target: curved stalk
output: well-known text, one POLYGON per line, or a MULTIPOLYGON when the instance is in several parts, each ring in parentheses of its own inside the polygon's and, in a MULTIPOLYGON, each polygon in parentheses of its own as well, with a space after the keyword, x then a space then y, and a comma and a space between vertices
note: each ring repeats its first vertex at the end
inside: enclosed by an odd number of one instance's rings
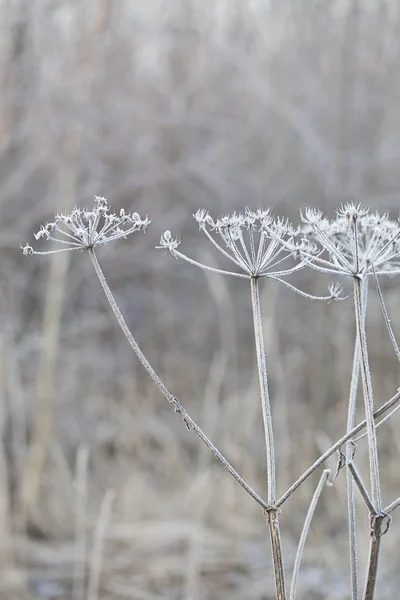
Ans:
POLYGON ((268 504, 248 485, 216 447, 213 444, 200 428, 193 420, 175 396, 171 394, 144 355, 129 329, 121 312, 109 287, 95 253, 93 249, 89 247, 88 251, 97 275, 107 299, 124 334, 132 349, 135 353, 157 387, 163 395, 172 405, 176 412, 180 414, 185 424, 189 430, 193 430, 230 474, 261 507, 265 510, 269 508, 268 504))
POLYGON ((400 506, 400 497, 398 498, 390 504, 384 509, 384 513, 385 513, 388 515, 400 506))
POLYGON ((285 600, 286 596, 284 570, 282 552, 282 546, 280 537, 279 526, 278 511, 274 505, 276 501, 276 471, 272 416, 269 395, 267 369, 265 349, 262 325, 262 320, 258 281, 257 277, 252 277, 250 281, 251 287, 252 308, 258 371, 260 387, 262 411, 265 437, 266 453, 267 497, 267 501, 270 507, 267 513, 273 559, 277 600, 285 600))
POLYGON ((389 334, 390 339, 397 358, 400 362, 400 351, 393 329, 391 325, 391 321, 388 314, 377 274, 375 269, 372 264, 371 267, 376 288, 380 302, 382 312, 387 330, 389 334))
POLYGON ((320 496, 325 485, 333 485, 329 483, 330 470, 328 469, 323 471, 316 489, 313 495, 306 517, 301 534, 296 554, 293 571, 290 593, 290 600, 295 600, 300 567, 305 545, 312 519, 320 496))

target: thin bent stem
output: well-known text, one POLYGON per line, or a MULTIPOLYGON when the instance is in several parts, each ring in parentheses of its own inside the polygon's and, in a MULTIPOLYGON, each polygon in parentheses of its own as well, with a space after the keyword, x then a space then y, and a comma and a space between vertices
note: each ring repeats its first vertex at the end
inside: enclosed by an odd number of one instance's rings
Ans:
POLYGON ((144 355, 130 331, 122 314, 108 285, 99 263, 96 255, 93 249, 89 249, 88 251, 95 270, 109 303, 120 326, 132 349, 135 353, 157 387, 163 395, 172 405, 176 412, 180 414, 188 429, 193 430, 230 474, 264 510, 269 508, 268 504, 248 485, 216 447, 212 443, 179 402, 176 397, 171 394, 144 355))
POLYGON ((265 275, 270 279, 277 281, 284 285, 296 293, 303 297, 313 300, 323 300, 328 301, 333 299, 332 295, 326 296, 316 296, 307 293, 286 281, 276 276, 271 274, 265 275))
POLYGON ((388 515, 393 511, 400 506, 400 497, 398 498, 390 504, 384 509, 384 513, 388 514, 388 515))
POLYGON ((224 275, 228 275, 249 279, 251 276, 244 273, 238 273, 224 270, 208 266, 193 259, 187 256, 179 251, 174 249, 172 253, 174 257, 180 258, 193 265, 209 271, 224 275))
POLYGON ((377 274, 373 264, 372 266, 371 264, 375 284, 379 299, 380 300, 381 308, 385 323, 396 355, 398 360, 400 361, 400 350, 395 337, 387 311, 382 292, 377 274))
POLYGON ((233 256, 227 252, 224 248, 220 246, 209 232, 206 227, 203 227, 202 230, 215 247, 226 257, 230 260, 234 262, 235 264, 241 268, 243 268, 242 264, 233 256))
POLYGON ((306 541, 315 509, 324 486, 328 484, 330 473, 331 470, 327 469, 323 471, 318 484, 311 501, 305 520, 298 545, 294 565, 289 600, 295 600, 296 593, 299 574, 302 558, 306 541))
MULTIPOLYGON (((380 427, 383 423, 392 418, 393 415, 400 409, 400 405, 397 405, 380 421, 376 424, 376 428, 380 427)), ((357 442, 367 436, 366 432, 355 439, 354 442, 357 442)))
MULTIPOLYGON (((275 503, 275 507, 279 507, 284 504, 287 500, 307 478, 333 454, 348 441, 365 428, 367 424, 367 420, 365 419, 336 442, 309 467, 288 489, 275 503)), ((374 413, 374 419, 378 418, 386 412, 400 400, 400 388, 395 395, 387 401, 378 409, 374 413)))
POLYGON ((273 558, 277 599, 282 600, 286 598, 283 560, 282 555, 282 548, 279 530, 279 521, 277 511, 274 505, 276 498, 276 470, 272 418, 268 387, 268 383, 265 348, 262 326, 262 320, 258 281, 257 277, 251 277, 251 286, 252 308, 257 359, 265 437, 266 453, 267 487, 267 501, 271 508, 267 512, 273 558))

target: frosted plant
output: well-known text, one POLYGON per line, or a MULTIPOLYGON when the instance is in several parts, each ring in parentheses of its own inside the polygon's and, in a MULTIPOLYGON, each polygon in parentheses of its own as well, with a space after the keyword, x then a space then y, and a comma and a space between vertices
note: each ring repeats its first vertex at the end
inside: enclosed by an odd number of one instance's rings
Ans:
MULTIPOLYGON (((304 267, 300 265, 283 270, 279 269, 272 272, 272 270, 291 257, 292 252, 288 252, 282 244, 281 240, 293 241, 299 232, 286 221, 273 219, 269 209, 253 212, 248 210, 243 214, 234 213, 230 215, 226 215, 214 220, 208 212, 204 209, 197 211, 194 217, 200 229, 221 253, 238 267, 244 273, 226 272, 232 275, 246 277, 258 277, 270 275, 279 276, 290 273, 304 267), (223 245, 219 244, 215 234, 221 238, 223 245)), ((169 250, 175 256, 193 262, 190 258, 178 251, 179 239, 173 238, 170 232, 166 231, 161 238, 160 246, 169 250)))
MULTIPOLYGON (((262 324, 262 318, 259 291, 259 278, 266 278, 280 282, 299 294, 308 298, 324 300, 340 299, 342 288, 338 284, 330 285, 328 296, 317 297, 300 290, 283 278, 305 268, 305 262, 299 260, 304 252, 311 256, 316 250, 316 246, 303 238, 300 228, 293 227, 288 221, 281 218, 274 218, 269 208, 252 211, 248 209, 243 213, 235 213, 215 219, 204 209, 199 210, 194 216, 199 228, 217 250, 237 267, 239 271, 228 271, 206 265, 191 258, 179 250, 180 240, 167 229, 161 237, 159 248, 167 249, 175 258, 180 258, 195 266, 225 275, 230 275, 250 280, 255 341, 265 439, 266 459, 267 499, 269 507, 267 512, 274 567, 277 599, 284 599, 286 594, 285 587, 285 578, 279 529, 279 522, 277 505, 275 450, 271 407, 268 384, 267 363, 262 324)), ((308 530, 306 526, 304 537, 308 530)))
POLYGON ((300 250, 301 259, 312 268, 320 272, 351 277, 354 285, 354 301, 357 330, 348 408, 347 431, 354 427, 359 372, 361 371, 367 427, 371 488, 371 501, 354 465, 354 448, 352 444, 347 445, 346 458, 350 468, 347 472, 347 482, 352 592, 352 600, 356 600, 358 595, 356 527, 354 493, 354 483, 360 488, 370 512, 372 534, 371 538, 369 567, 365 593, 366 600, 372 598, 375 590, 380 550, 380 541, 385 529, 381 524, 387 520, 387 514, 383 509, 381 490, 372 382, 368 354, 365 320, 369 277, 373 277, 378 293, 385 322, 395 351, 400 361, 400 352, 387 313, 378 279, 379 275, 391 275, 400 272, 400 228, 398 223, 390 220, 388 214, 371 213, 363 206, 350 203, 344 205, 338 210, 336 219, 331 221, 325 218, 319 210, 308 208, 302 213, 302 219, 305 224, 303 231, 306 237, 317 245, 318 251, 311 253, 305 248, 300 250))
POLYGON ((181 417, 187 428, 195 432, 229 473, 265 511, 268 507, 267 503, 251 488, 193 420, 179 401, 167 388, 144 355, 129 328, 110 289, 95 253, 95 247, 121 238, 125 238, 132 233, 139 231, 145 231, 150 222, 147 217, 143 219, 137 213, 129 214, 122 209, 119 215, 111 213, 106 199, 96 196, 93 210, 74 208, 70 214, 56 215, 55 221, 44 225, 35 236, 37 240, 42 239, 56 243, 66 244, 68 247, 47 251, 38 251, 27 245, 21 248, 24 256, 45 255, 67 250, 87 250, 106 297, 115 316, 129 344, 159 390, 181 417))
MULTIPOLYGON (((251 294, 255 342, 266 450, 267 497, 266 501, 250 487, 193 420, 179 401, 167 388, 144 355, 128 327, 103 273, 95 252, 96 247, 147 229, 150 220, 121 210, 118 216, 110 211, 107 200, 96 196, 93 210, 74 209, 70 214, 57 215, 54 221, 43 226, 35 237, 61 246, 47 251, 38 251, 27 245, 21 249, 26 256, 74 250, 87 251, 111 308, 131 347, 159 390, 181 417, 187 428, 195 432, 232 476, 262 508, 267 519, 272 550, 277 600, 286 600, 286 582, 279 525, 279 516, 286 501, 308 477, 336 452, 340 453, 339 468, 347 464, 349 477, 348 494, 350 545, 352 564, 352 600, 358 600, 357 559, 355 531, 354 486, 358 487, 370 513, 371 527, 370 557, 365 595, 365 600, 372 600, 374 595, 381 539, 390 524, 390 513, 400 506, 400 497, 384 507, 381 498, 375 429, 397 409, 400 398, 400 388, 394 396, 374 412, 371 378, 368 359, 365 325, 367 302, 367 281, 373 276, 389 331, 393 337, 377 276, 396 273, 400 268, 399 224, 390 221, 387 215, 370 214, 359 206, 347 205, 339 209, 336 220, 325 219, 320 211, 306 208, 302 216, 304 224, 302 228, 294 227, 285 220, 273 217, 269 209, 227 215, 215 220, 203 209, 194 215, 200 229, 216 249, 237 268, 233 271, 220 269, 200 263, 179 251, 180 240, 167 231, 162 235, 159 247, 167 250, 174 256, 204 269, 249 280, 251 294), (307 298, 317 298, 300 290, 285 279, 307 266, 329 274, 342 275, 353 278, 357 330, 348 414, 347 433, 325 452, 278 498, 277 491, 272 413, 268 387, 267 364, 263 333, 259 285, 260 278, 276 280, 307 298), (363 437, 355 438, 365 428, 368 438, 372 492, 370 496, 354 464, 354 443, 363 437), (363 381, 366 419, 354 426, 355 408, 359 371, 363 381), (349 450, 344 457, 341 448, 346 444, 349 450), (377 417, 384 417, 376 424, 377 417)), ((324 470, 311 501, 297 548, 289 597, 295 599, 302 556, 310 525, 318 501, 324 487, 329 484, 329 470, 324 470)), ((328 296, 318 297, 324 300, 341 299, 341 286, 335 284, 330 286, 328 296)))
POLYGON ((169 229, 162 234, 158 248, 168 250, 176 258, 180 258, 198 267, 218 273, 248 279, 264 277, 280 282, 294 291, 307 298, 323 300, 341 299, 342 287, 336 284, 329 286, 329 296, 313 296, 299 289, 281 278, 302 270, 306 266, 305 262, 298 260, 304 251, 311 256, 317 247, 302 237, 300 228, 293 227, 287 220, 273 217, 269 208, 253 211, 247 209, 243 214, 237 213, 222 216, 214 220, 207 210, 200 209, 193 215, 201 230, 217 250, 239 268, 241 272, 224 270, 203 264, 195 260, 178 250, 181 243, 179 237, 174 237, 169 229), (223 245, 217 241, 217 235, 222 241, 223 245))
POLYGON ((111 213, 106 198, 96 196, 93 210, 80 209, 75 207, 70 214, 57 214, 54 221, 46 224, 35 235, 36 240, 42 239, 58 243, 65 247, 43 252, 35 250, 28 245, 22 248, 24 255, 41 254, 49 254, 62 251, 92 249, 99 245, 108 243, 120 238, 126 238, 131 234, 137 231, 145 231, 151 221, 146 216, 143 220, 138 213, 128 214, 122 208, 119 215, 111 213))

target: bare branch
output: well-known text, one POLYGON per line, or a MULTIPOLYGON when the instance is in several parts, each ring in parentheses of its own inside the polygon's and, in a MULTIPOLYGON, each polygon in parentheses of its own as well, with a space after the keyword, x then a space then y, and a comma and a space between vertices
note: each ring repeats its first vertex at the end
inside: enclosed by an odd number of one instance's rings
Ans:
MULTIPOLYGON (((322 455, 299 477, 277 501, 274 505, 279 508, 304 481, 340 447, 351 439, 366 427, 366 420, 364 420, 360 423, 349 432, 341 438, 322 455)), ((400 400, 400 388, 395 395, 374 412, 374 420, 386 412, 400 400)))
POLYGON ((367 490, 361 479, 361 477, 358 472, 353 462, 348 463, 348 467, 361 494, 371 514, 376 514, 374 507, 370 498, 367 490))

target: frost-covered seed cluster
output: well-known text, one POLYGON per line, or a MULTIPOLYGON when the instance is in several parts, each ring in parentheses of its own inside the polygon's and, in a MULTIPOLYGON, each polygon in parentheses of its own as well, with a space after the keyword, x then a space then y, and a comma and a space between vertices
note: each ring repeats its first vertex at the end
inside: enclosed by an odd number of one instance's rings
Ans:
POLYGON ((43 239, 59 243, 65 247, 55 250, 40 253, 28 245, 22 248, 23 254, 29 256, 33 254, 46 254, 60 251, 89 249, 127 236, 137 231, 145 231, 150 222, 146 216, 143 220, 138 213, 126 213, 123 208, 118 215, 110 211, 107 200, 96 196, 93 210, 80 209, 75 207, 70 214, 57 214, 54 222, 45 224, 35 236, 36 240, 43 239))
POLYGON ((400 271, 400 226, 398 222, 390 220, 388 214, 370 213, 368 209, 360 205, 346 204, 338 210, 336 219, 332 220, 326 219, 320 211, 308 208, 302 212, 302 219, 304 223, 303 231, 305 238, 313 243, 314 247, 311 253, 306 246, 300 252, 301 260, 314 269, 327 273, 351 276, 359 276, 370 275, 374 271, 378 274, 394 274, 400 271))
MULTIPOLYGON (((249 276, 283 275, 293 272, 293 267, 284 271, 280 270, 272 271, 275 267, 294 254, 295 240, 299 234, 300 230, 292 226, 287 220, 274 218, 271 214, 270 209, 260 209, 256 211, 247 210, 243 213, 235 213, 215 219, 205 210, 201 208, 194 217, 200 228, 216 248, 227 258, 249 276), (222 242, 218 241, 218 236, 222 242)), ((179 238, 173 237, 170 231, 165 231, 161 238, 159 247, 168 249, 174 256, 183 258, 186 256, 176 250, 180 243, 179 238)))
MULTIPOLYGON (((371 213, 361 205, 349 203, 340 207, 334 220, 327 219, 319 209, 307 208, 301 212, 302 227, 295 227, 285 219, 273 216, 269 208, 224 215, 215 219, 204 209, 199 210, 193 215, 199 227, 216 249, 237 266, 242 274, 226 271, 219 271, 236 276, 281 278, 307 266, 328 274, 354 276, 393 274, 400 272, 400 225, 398 221, 390 220, 388 214, 371 213)), ((35 236, 36 240, 43 239, 62 244, 62 248, 41 253, 28 245, 22 248, 24 255, 43 254, 76 249, 80 250, 92 248, 129 235, 137 231, 145 231, 150 222, 146 216, 143 220, 138 213, 126 213, 122 208, 119 214, 111 213, 106 198, 95 197, 95 204, 92 210, 74 208, 70 214, 58 214, 53 222, 43 225, 35 236)), ((180 239, 167 230, 162 234, 158 248, 166 249, 174 256, 211 270, 215 269, 198 263, 179 251, 180 239)))

